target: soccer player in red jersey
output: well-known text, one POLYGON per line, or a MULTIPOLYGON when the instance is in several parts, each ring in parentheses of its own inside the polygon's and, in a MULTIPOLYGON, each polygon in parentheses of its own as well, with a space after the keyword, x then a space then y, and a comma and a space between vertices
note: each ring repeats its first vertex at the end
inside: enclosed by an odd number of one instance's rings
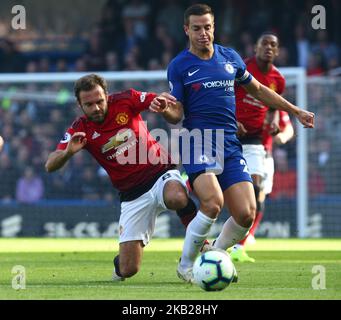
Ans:
MULTIPOLYGON (((79 105, 84 115, 75 120, 58 145, 56 150, 49 155, 45 166, 47 171, 51 172, 60 169, 75 154, 83 149, 87 150, 107 172, 114 187, 120 191, 121 211, 119 226, 119 253, 114 260, 113 281, 123 280, 136 274, 140 268, 144 246, 148 243, 153 233, 157 216, 162 212, 168 210, 176 210, 181 213, 196 212, 195 204, 188 196, 186 186, 167 153, 148 131, 140 113, 149 108, 154 98, 159 100, 166 107, 174 102, 169 94, 165 93, 158 96, 154 93, 140 92, 133 89, 124 92, 108 95, 106 81, 98 75, 92 74, 81 78, 75 83, 74 91, 79 105)), ((163 115, 167 117, 167 110, 163 115)))
MULTIPOLYGON (((273 160, 271 156, 272 146, 272 137, 276 135, 280 132, 279 116, 281 115, 282 130, 287 127, 285 133, 292 132, 287 141, 292 137, 293 131, 288 114, 283 111, 275 111, 250 95, 240 85, 236 89, 236 117, 239 124, 239 138, 243 147, 243 155, 247 162, 249 171, 252 177, 257 204, 257 210, 254 222, 246 237, 233 247, 231 254, 232 259, 236 261, 247 262, 253 262, 256 260, 248 256, 244 248, 245 242, 253 238, 256 229, 263 216, 265 195, 265 192, 270 193, 272 188, 273 168, 273 160), (267 187, 264 191, 264 184, 268 175, 267 187)), ((285 87, 285 78, 273 64, 275 59, 279 53, 279 44, 278 37, 269 31, 261 35, 258 40, 255 47, 255 56, 245 61, 248 70, 259 82, 273 90, 279 94, 283 94, 285 87)))

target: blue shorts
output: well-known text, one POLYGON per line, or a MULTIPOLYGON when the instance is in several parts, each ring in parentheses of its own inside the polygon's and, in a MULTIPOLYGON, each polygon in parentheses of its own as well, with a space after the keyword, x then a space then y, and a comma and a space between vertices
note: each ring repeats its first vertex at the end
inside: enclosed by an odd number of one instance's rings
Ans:
POLYGON ((217 144, 213 143, 213 150, 205 150, 202 148, 198 151, 197 145, 191 143, 189 153, 191 154, 186 158, 191 160, 186 162, 183 161, 183 166, 189 178, 191 185, 196 177, 205 172, 212 172, 216 174, 219 183, 223 191, 227 189, 232 185, 239 182, 248 181, 252 183, 252 179, 248 171, 248 168, 245 160, 242 154, 242 147, 238 139, 234 136, 230 136, 224 138, 224 143, 222 147, 217 146, 217 144))

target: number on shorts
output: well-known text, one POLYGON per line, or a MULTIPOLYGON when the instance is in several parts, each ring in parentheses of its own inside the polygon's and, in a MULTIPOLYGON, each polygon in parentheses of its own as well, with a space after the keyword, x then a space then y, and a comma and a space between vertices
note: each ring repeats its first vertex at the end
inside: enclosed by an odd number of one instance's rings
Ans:
POLYGON ((249 173, 249 171, 245 160, 241 159, 240 162, 241 165, 244 166, 243 172, 249 173))

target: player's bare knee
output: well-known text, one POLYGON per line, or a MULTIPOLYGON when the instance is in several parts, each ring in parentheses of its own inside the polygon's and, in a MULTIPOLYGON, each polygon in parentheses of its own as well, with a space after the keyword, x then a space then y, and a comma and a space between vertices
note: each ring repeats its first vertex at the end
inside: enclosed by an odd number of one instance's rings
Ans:
POLYGON ((166 207, 171 210, 177 210, 185 208, 188 203, 188 195, 184 186, 179 183, 180 182, 174 181, 169 181, 166 185, 164 189, 164 194, 163 194, 166 207))
POLYGON ((246 208, 244 212, 242 218, 243 216, 243 226, 246 227, 251 227, 255 219, 256 213, 256 207, 252 205, 248 208, 246 208))
POLYGON ((173 210, 177 210, 182 209, 186 207, 188 203, 188 196, 185 190, 183 189, 178 188, 177 190, 173 190, 166 198, 165 196, 165 204, 168 209, 173 210))
POLYGON ((213 197, 212 197, 209 199, 201 202, 201 208, 200 206, 201 211, 208 215, 211 218, 215 218, 218 216, 222 209, 223 205, 223 199, 217 196, 213 197))

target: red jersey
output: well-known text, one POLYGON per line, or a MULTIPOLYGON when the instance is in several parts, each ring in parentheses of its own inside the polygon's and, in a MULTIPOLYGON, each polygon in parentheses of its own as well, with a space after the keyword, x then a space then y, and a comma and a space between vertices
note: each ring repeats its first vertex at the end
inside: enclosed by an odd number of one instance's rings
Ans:
MULTIPOLYGON (((262 143, 264 146, 265 150, 269 153, 273 152, 272 151, 273 140, 273 136, 269 134, 269 128, 265 128, 263 131, 263 138, 262 143)), ((286 111, 280 110, 279 111, 279 127, 280 131, 284 130, 284 129, 287 125, 291 123, 291 121, 289 115, 286 111)))
MULTIPOLYGON (((262 140, 263 127, 268 109, 264 104, 247 93, 243 87, 236 85, 236 120, 242 123, 247 131, 246 135, 240 141, 253 139, 259 141, 260 144, 262 140)), ((276 67, 272 65, 270 71, 264 75, 259 69, 255 57, 244 60, 248 71, 261 83, 279 94, 283 94, 285 87, 285 79, 276 67)))
POLYGON ((110 95, 108 99, 108 113, 103 123, 96 123, 91 121, 84 115, 75 120, 66 133, 63 140, 58 144, 57 150, 65 150, 72 135, 76 132, 85 132, 87 141, 84 147, 97 161, 107 172, 113 185, 122 193, 127 192, 132 192, 142 186, 148 185, 151 180, 155 179, 155 176, 159 176, 172 167, 171 162, 165 151, 161 146, 150 134, 140 114, 141 111, 148 109, 149 105, 156 95, 152 93, 140 92, 133 89, 127 91, 110 95), (160 162, 160 157, 164 158, 160 162))

